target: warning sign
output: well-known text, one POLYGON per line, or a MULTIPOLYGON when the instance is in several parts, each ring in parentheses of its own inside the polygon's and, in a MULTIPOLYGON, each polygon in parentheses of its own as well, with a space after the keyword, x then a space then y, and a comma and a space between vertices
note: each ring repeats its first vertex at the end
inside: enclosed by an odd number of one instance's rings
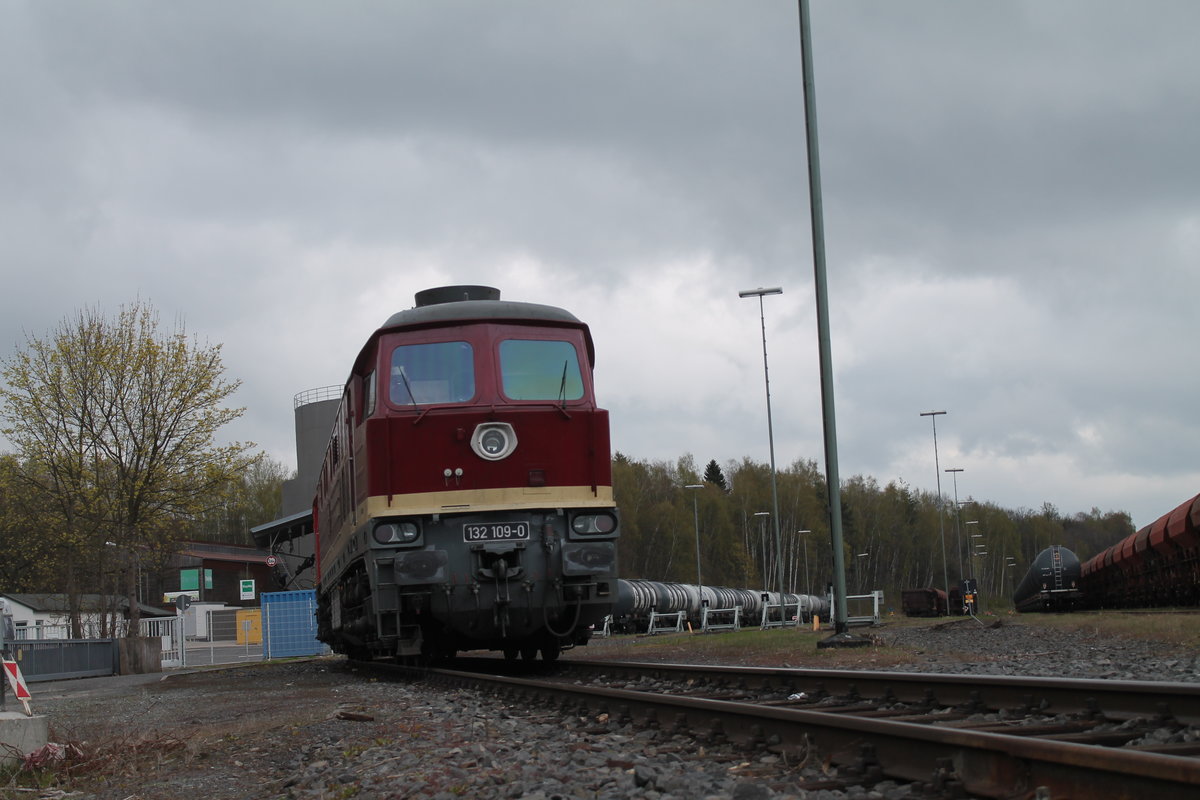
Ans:
POLYGON ((15 661, 5 660, 3 662, 4 671, 9 684, 18 700, 22 702, 27 716, 33 716, 29 703, 31 696, 19 667, 15 661))

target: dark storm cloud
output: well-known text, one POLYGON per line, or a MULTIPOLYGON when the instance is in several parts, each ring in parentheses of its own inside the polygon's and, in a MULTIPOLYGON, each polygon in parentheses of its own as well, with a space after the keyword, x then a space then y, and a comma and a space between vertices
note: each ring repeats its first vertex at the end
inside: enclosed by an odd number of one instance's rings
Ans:
MULTIPOLYGON (((239 4, 236 15, 220 5, 184 9, 148 6, 38 7, 33 25, 56 80, 84 105, 114 107, 126 114, 159 113, 198 138, 216 141, 223 156, 248 161, 236 191, 221 180, 234 165, 211 164, 198 147, 194 168, 176 177, 190 191, 174 196, 193 214, 206 201, 213 216, 271 212, 273 205, 329 197, 373 183, 354 156, 363 151, 377 158, 376 173, 389 175, 388 160, 417 164, 420 210, 399 203, 359 204, 353 220, 314 214, 314 226, 369 236, 377 229, 371 209, 391 212, 408 236, 430 231, 420 212, 465 186, 506 187, 534 221, 569 197, 604 196, 606 208, 580 207, 578 213, 626 233, 597 235, 575 248, 560 242, 565 261, 588 253, 628 257, 622 242, 691 239, 688 247, 723 247, 722 238, 762 243, 765 236, 745 234, 786 202, 798 218, 802 161, 793 141, 785 161, 778 158, 780 127, 793 137, 799 131, 798 52, 786 5, 762 5, 729 17, 690 3, 618 4, 592 9, 541 4, 349 4, 333 15, 320 4, 239 4), (669 197, 661 218, 650 221, 638 206, 645 195, 669 197), (426 163, 450 185, 421 186, 420 164, 426 163), (577 171, 606 191, 582 193, 570 178, 577 171), (706 225, 671 220, 671 206, 682 207, 688 220, 702 217, 706 225)), ((506 214, 514 205, 508 201, 477 213, 478 227, 520 243, 539 234, 506 214)))
MULTIPOLYGON (((0 257, 8 294, 0 301, 0 346, 49 328, 73 308, 146 298, 220 342, 249 409, 244 435, 286 455, 291 447, 290 394, 340 379, 365 333, 427 284, 446 281, 496 282, 512 298, 564 304, 594 324, 618 447, 634 441, 646 457, 765 458, 756 312, 736 291, 761 284, 787 287, 767 308, 781 462, 821 456, 796 3, 678 2, 471 2, 15 3, 0 29, 0 173, 0 257)), ((1198 378, 1190 371, 1200 235, 1200 169, 1192 155, 1200 7, 1190 3, 1030 2, 814 2, 812 12, 843 471, 926 484, 930 445, 922 409, 948 407, 943 456, 963 459, 968 490, 1013 505, 1089 508, 1103 486, 1109 507, 1168 508, 1199 477, 1189 459, 1198 378)))
POLYGON ((941 256, 959 269, 1041 268, 1045 258, 1024 251, 1030 237, 1052 236, 1064 226, 1075 226, 1078 236, 1104 235, 1096 218, 1120 225, 1134 215, 1174 213, 1184 204, 1194 207, 1197 176, 1191 135, 1200 116, 1192 97, 1200 58, 1184 37, 1163 36, 1170 27, 1200 23, 1200 8, 1173 2, 1114 17, 1092 3, 1053 3, 852 5, 842 13, 831 13, 814 49, 822 64, 820 92, 836 110, 822 117, 829 191, 847 241, 875 242, 941 256), (883 226, 875 237, 864 225, 883 226), (821 47, 836 41, 836 53, 821 47))

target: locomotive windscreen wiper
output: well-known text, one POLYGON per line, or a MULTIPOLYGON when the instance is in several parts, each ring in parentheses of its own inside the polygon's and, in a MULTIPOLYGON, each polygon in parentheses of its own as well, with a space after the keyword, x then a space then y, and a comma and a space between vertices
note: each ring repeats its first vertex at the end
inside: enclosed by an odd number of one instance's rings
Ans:
POLYGON ((564 365, 560 384, 559 397, 559 403, 561 408, 565 408, 566 404, 566 383, 569 360, 564 360, 564 365))
POLYGON ((416 406, 417 402, 410 383, 407 378, 405 369, 400 366, 399 372, 407 392, 408 392, 410 400, 410 404, 416 406))

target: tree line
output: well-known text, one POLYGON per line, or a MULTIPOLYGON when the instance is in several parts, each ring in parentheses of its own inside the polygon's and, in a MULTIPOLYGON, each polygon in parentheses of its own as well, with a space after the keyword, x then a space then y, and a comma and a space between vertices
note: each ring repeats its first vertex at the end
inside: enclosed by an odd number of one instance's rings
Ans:
MULTIPOLYGON (((769 465, 746 458, 720 465, 713 459, 700 471, 691 454, 672 462, 636 460, 618 451, 613 458, 614 493, 621 513, 621 536, 618 546, 620 572, 624 577, 697 583, 697 527, 699 532, 699 578, 705 584, 776 590, 781 565, 785 592, 823 594, 833 578, 826 481, 814 460, 798 460, 776 473, 781 547, 775 545, 769 465)), ((973 577, 992 609, 1008 607, 1011 593, 1037 554, 1051 544, 1063 544, 1084 560, 1134 531, 1128 512, 1101 512, 1095 508, 1066 517, 1048 502, 1039 509, 1006 509, 992 503, 970 500, 958 504, 895 480, 881 486, 875 478, 858 475, 844 480, 841 490, 843 553, 849 595, 881 589, 889 606, 899 609, 900 591, 909 588, 956 586, 961 578, 973 577)))
MULTIPOLYGON (((244 412, 226 405, 241 382, 226 379, 219 348, 189 335, 181 323, 163 327, 153 307, 138 300, 110 318, 93 308, 75 312, 46 337, 28 336, 24 347, 0 362, 0 428, 17 452, 0 455, 0 590, 66 593, 75 635, 79 636, 80 595, 91 592, 110 598, 110 625, 117 619, 117 598, 128 598, 131 634, 137 631, 136 573, 161 569, 187 539, 250 545, 249 528, 277 517, 287 469, 255 452, 252 442, 217 444, 217 432, 244 412)), ((618 451, 612 461, 614 492, 622 518, 618 563, 624 577, 774 590, 781 570, 786 591, 821 594, 833 579, 825 481, 814 460, 798 460, 776 474, 781 545, 775 545, 770 466, 747 459, 698 468, 691 454, 672 462, 636 460, 618 451)), ((842 487, 843 553, 851 595, 880 588, 894 605, 904 588, 953 585, 962 577, 975 577, 985 597, 1007 596, 1037 553, 1051 544, 1064 544, 1084 559, 1132 532, 1131 518, 1124 512, 1060 514, 1049 503, 1037 511, 1004 509, 990 503, 970 501, 959 507, 895 480, 881 487, 873 477, 853 476, 842 487)))

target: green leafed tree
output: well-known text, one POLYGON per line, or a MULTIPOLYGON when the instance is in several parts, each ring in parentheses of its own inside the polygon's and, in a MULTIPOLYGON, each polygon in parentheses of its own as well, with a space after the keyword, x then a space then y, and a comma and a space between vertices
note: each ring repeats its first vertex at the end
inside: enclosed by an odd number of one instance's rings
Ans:
POLYGON ((246 470, 232 477, 219 491, 203 514, 194 517, 189 524, 187 538, 191 540, 217 542, 249 546, 254 544, 250 531, 253 526, 280 517, 282 502, 282 488, 284 481, 294 476, 294 472, 278 461, 264 457, 246 470))
MULTIPOLYGON (((137 300, 111 318, 92 308, 68 316, 47 338, 28 336, 24 348, 0 363, 0 411, 6 436, 18 448, 20 477, 37 490, 57 517, 45 534, 58 540, 69 563, 118 563, 131 607, 129 633, 136 636, 140 614, 135 597, 135 564, 173 550, 180 521, 193 519, 207 512, 222 488, 258 461, 251 443, 217 443, 219 429, 241 416, 244 410, 224 405, 241 383, 225 379, 220 346, 203 343, 188 334, 181 322, 165 329, 151 305, 137 300)), ((68 569, 67 593, 76 594, 73 569, 68 569)))
POLYGON ((40 592, 55 575, 56 562, 61 562, 54 550, 54 542, 43 533, 53 517, 42 505, 34 487, 20 477, 21 466, 14 455, 0 455, 0 585, 6 592, 40 592))

